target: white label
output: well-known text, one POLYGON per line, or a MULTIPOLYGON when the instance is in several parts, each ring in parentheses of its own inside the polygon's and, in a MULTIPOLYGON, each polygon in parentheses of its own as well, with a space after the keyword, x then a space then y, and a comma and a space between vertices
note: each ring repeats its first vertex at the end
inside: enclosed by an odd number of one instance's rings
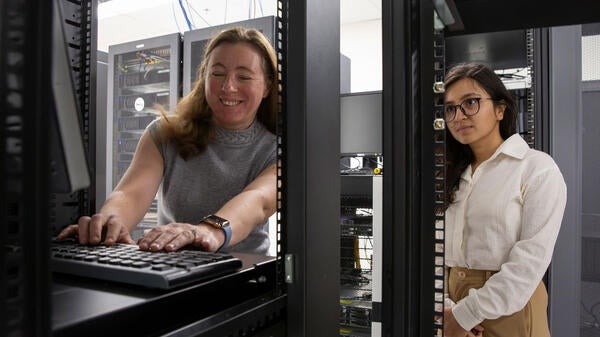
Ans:
POLYGON ((144 109, 145 103, 143 98, 142 97, 138 97, 135 101, 134 106, 135 110, 138 111, 142 111, 144 109))

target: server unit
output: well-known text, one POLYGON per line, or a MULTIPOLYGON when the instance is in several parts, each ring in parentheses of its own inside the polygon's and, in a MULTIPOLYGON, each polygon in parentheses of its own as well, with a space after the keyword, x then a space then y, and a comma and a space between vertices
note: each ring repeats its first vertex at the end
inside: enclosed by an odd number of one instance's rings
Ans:
POLYGON ((340 99, 340 171, 341 175, 340 222, 340 336, 347 337, 370 336, 381 336, 381 320, 378 309, 381 303, 382 223, 382 174, 383 167, 382 144, 382 93, 378 91, 347 94, 341 94, 340 99))
POLYGON ((380 323, 380 318, 373 314, 374 308, 381 303, 381 266, 382 256, 381 233, 382 225, 381 218, 382 192, 381 187, 382 175, 342 175, 341 180, 340 255, 340 336, 347 337, 370 336, 381 336, 380 323))
MULTIPOLYGON (((181 36, 178 32, 173 34, 109 46, 109 50, 107 106, 107 133, 106 188, 107 194, 113 189, 122 177, 132 161, 137 144, 143 132, 149 123, 160 116, 159 104, 167 112, 173 110, 180 96, 181 48, 181 36)), ((156 198, 141 224, 151 226, 156 225, 156 198)))
POLYGON ((271 44, 275 47, 274 35, 275 36, 276 21, 274 16, 266 16, 260 18, 252 19, 199 29, 185 32, 183 40, 184 47, 183 66, 183 94, 186 95, 190 92, 194 82, 197 80, 197 71, 202 59, 204 53, 204 49, 208 41, 215 35, 225 29, 239 26, 247 28, 254 28, 260 31, 270 40, 271 44))

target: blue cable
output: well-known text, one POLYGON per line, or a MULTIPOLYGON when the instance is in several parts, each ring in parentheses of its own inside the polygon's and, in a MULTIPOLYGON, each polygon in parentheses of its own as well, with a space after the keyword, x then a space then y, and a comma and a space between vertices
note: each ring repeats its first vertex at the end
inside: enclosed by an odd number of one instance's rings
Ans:
POLYGON ((178 1, 182 11, 185 19, 188 26, 189 30, 192 30, 192 26, 189 19, 186 11, 183 5, 182 0, 180 0, 178 1))
POLYGON ((190 1, 186 0, 187 10, 190 15, 190 20, 193 27, 196 28, 195 22, 193 16, 192 14, 191 16, 191 11, 190 7, 191 7, 189 2, 190 1))

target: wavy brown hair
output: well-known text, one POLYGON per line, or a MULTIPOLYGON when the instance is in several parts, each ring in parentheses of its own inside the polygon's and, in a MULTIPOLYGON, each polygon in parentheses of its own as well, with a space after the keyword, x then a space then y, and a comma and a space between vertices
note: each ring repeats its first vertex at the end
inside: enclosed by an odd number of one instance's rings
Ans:
MULTIPOLYGON (((456 82, 464 78, 468 78, 472 79, 483 89, 489 94, 493 101, 494 106, 503 105, 505 106, 504 114, 499 126, 501 137, 505 140, 516 132, 516 126, 517 108, 514 97, 506 88, 496 73, 491 69, 483 64, 477 63, 461 63, 454 66, 447 72, 444 82, 446 89, 450 88, 456 82)), ((447 206, 454 201, 455 194, 459 187, 460 178, 463 171, 474 161, 474 154, 469 146, 459 143, 446 128, 446 194, 447 206)))
POLYGON ((212 119, 212 112, 206 100, 205 94, 206 78, 206 68, 210 57, 215 48, 223 43, 247 43, 258 52, 262 59, 262 67, 266 84, 269 89, 269 95, 263 99, 258 109, 256 118, 270 131, 275 133, 276 121, 277 97, 278 93, 276 84, 277 60, 275 51, 267 38, 258 30, 239 27, 234 27, 221 32, 211 39, 206 46, 202 61, 197 72, 197 79, 191 92, 180 100, 176 107, 176 115, 168 115, 162 110, 163 119, 160 129, 160 134, 163 139, 172 141, 177 150, 179 155, 185 159, 204 151, 208 143, 212 140, 214 127, 212 119))

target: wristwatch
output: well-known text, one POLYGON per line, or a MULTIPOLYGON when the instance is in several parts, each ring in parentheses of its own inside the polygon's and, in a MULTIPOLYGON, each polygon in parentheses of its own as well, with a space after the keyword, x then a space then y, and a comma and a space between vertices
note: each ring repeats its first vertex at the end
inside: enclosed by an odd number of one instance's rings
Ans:
POLYGON ((205 223, 210 225, 215 228, 223 230, 225 237, 225 241, 217 251, 218 252, 227 247, 231 239, 232 234, 230 225, 229 221, 223 218, 213 214, 204 217, 199 223, 205 223))

